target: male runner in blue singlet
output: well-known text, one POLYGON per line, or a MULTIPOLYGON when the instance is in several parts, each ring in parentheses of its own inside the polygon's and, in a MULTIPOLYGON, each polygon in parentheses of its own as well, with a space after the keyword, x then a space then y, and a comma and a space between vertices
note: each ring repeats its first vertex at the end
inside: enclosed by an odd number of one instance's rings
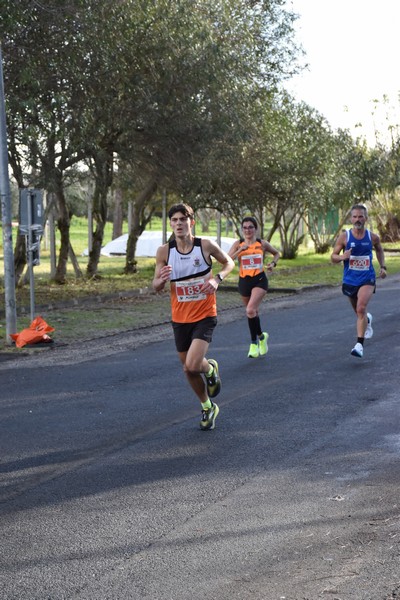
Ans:
POLYGON ((373 334, 372 323, 372 315, 367 312, 368 303, 376 289, 376 276, 372 261, 373 257, 372 252, 374 248, 380 267, 380 278, 386 278, 386 270, 384 252, 378 235, 365 228, 365 224, 368 218, 367 209, 363 204, 355 204, 351 209, 350 214, 352 229, 343 231, 336 240, 331 257, 332 263, 344 262, 344 268, 342 290, 344 295, 348 297, 357 316, 357 342, 351 351, 352 356, 363 358, 363 351, 364 339, 371 338, 373 334))

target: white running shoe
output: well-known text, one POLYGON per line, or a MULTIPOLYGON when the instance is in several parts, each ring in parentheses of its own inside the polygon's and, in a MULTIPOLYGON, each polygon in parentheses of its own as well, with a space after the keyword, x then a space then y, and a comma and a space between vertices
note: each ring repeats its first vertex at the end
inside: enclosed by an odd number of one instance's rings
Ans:
POLYGON ((373 334, 372 321, 373 318, 371 314, 369 313, 367 313, 368 322, 366 330, 364 335, 365 339, 369 339, 372 338, 373 334))
POLYGON ((360 343, 356 343, 356 344, 352 350, 351 353, 351 355, 361 358, 363 357, 363 345, 360 343))

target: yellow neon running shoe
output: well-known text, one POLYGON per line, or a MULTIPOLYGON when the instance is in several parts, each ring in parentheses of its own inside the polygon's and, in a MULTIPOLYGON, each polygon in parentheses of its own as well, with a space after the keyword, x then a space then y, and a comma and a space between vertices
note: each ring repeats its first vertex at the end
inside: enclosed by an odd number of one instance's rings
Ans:
POLYGON ((213 402, 210 409, 206 409, 202 411, 202 418, 200 422, 200 428, 203 430, 211 430, 215 428, 215 420, 219 413, 219 407, 213 402))
POLYGON ((263 332, 262 337, 263 335, 263 337, 259 339, 259 355, 262 356, 267 354, 268 350, 268 341, 269 335, 267 332, 263 332))
POLYGON ((259 348, 257 343, 253 343, 253 341, 250 345, 248 355, 249 358, 258 358, 259 356, 259 348))

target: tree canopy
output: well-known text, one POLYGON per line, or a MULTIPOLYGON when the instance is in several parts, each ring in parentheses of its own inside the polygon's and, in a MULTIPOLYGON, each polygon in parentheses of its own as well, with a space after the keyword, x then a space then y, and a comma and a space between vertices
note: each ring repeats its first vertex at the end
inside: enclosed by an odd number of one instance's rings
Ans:
MULTIPOLYGON (((263 224, 267 212, 274 222, 268 236, 279 230, 284 256, 295 256, 302 239, 302 225, 306 222, 317 247, 323 251, 331 237, 321 238, 315 215, 343 206, 357 197, 371 199, 380 183, 393 190, 398 155, 393 147, 390 158, 391 170, 382 165, 388 157, 381 151, 379 157, 348 137, 346 132, 333 133, 321 114, 303 103, 297 103, 281 90, 283 81, 297 71, 297 59, 301 52, 294 42, 293 24, 296 17, 283 0, 102 0, 53 0, 44 4, 33 0, 3 0, 0 16, 0 38, 3 48, 10 163, 18 187, 35 186, 47 190, 56 208, 61 241, 55 280, 64 283, 68 258, 73 254, 69 237, 70 218, 77 203, 68 202, 68 188, 88 174, 93 179, 92 205, 94 221, 93 240, 86 274, 96 276, 108 212, 108 196, 114 180, 131 204, 132 218, 125 272, 134 273, 136 243, 156 208, 155 193, 163 188, 189 199, 195 207, 213 206, 237 222, 244 211, 253 211, 263 224)), ((17 240, 16 271, 21 272, 26 258, 22 239, 17 240)))

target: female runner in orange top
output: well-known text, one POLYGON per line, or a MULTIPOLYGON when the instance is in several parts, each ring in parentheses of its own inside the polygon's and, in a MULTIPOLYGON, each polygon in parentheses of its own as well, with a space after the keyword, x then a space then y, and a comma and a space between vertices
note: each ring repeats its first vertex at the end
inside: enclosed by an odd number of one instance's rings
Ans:
POLYGON ((265 267, 270 274, 276 266, 280 256, 280 252, 268 242, 257 237, 258 224, 254 217, 246 217, 241 221, 243 237, 233 243, 228 253, 233 259, 239 259, 239 291, 246 309, 251 340, 248 357, 255 358, 266 354, 268 350, 268 332, 262 332, 258 309, 268 290, 268 280, 264 268, 264 258, 266 253, 273 254, 273 259, 265 267))

